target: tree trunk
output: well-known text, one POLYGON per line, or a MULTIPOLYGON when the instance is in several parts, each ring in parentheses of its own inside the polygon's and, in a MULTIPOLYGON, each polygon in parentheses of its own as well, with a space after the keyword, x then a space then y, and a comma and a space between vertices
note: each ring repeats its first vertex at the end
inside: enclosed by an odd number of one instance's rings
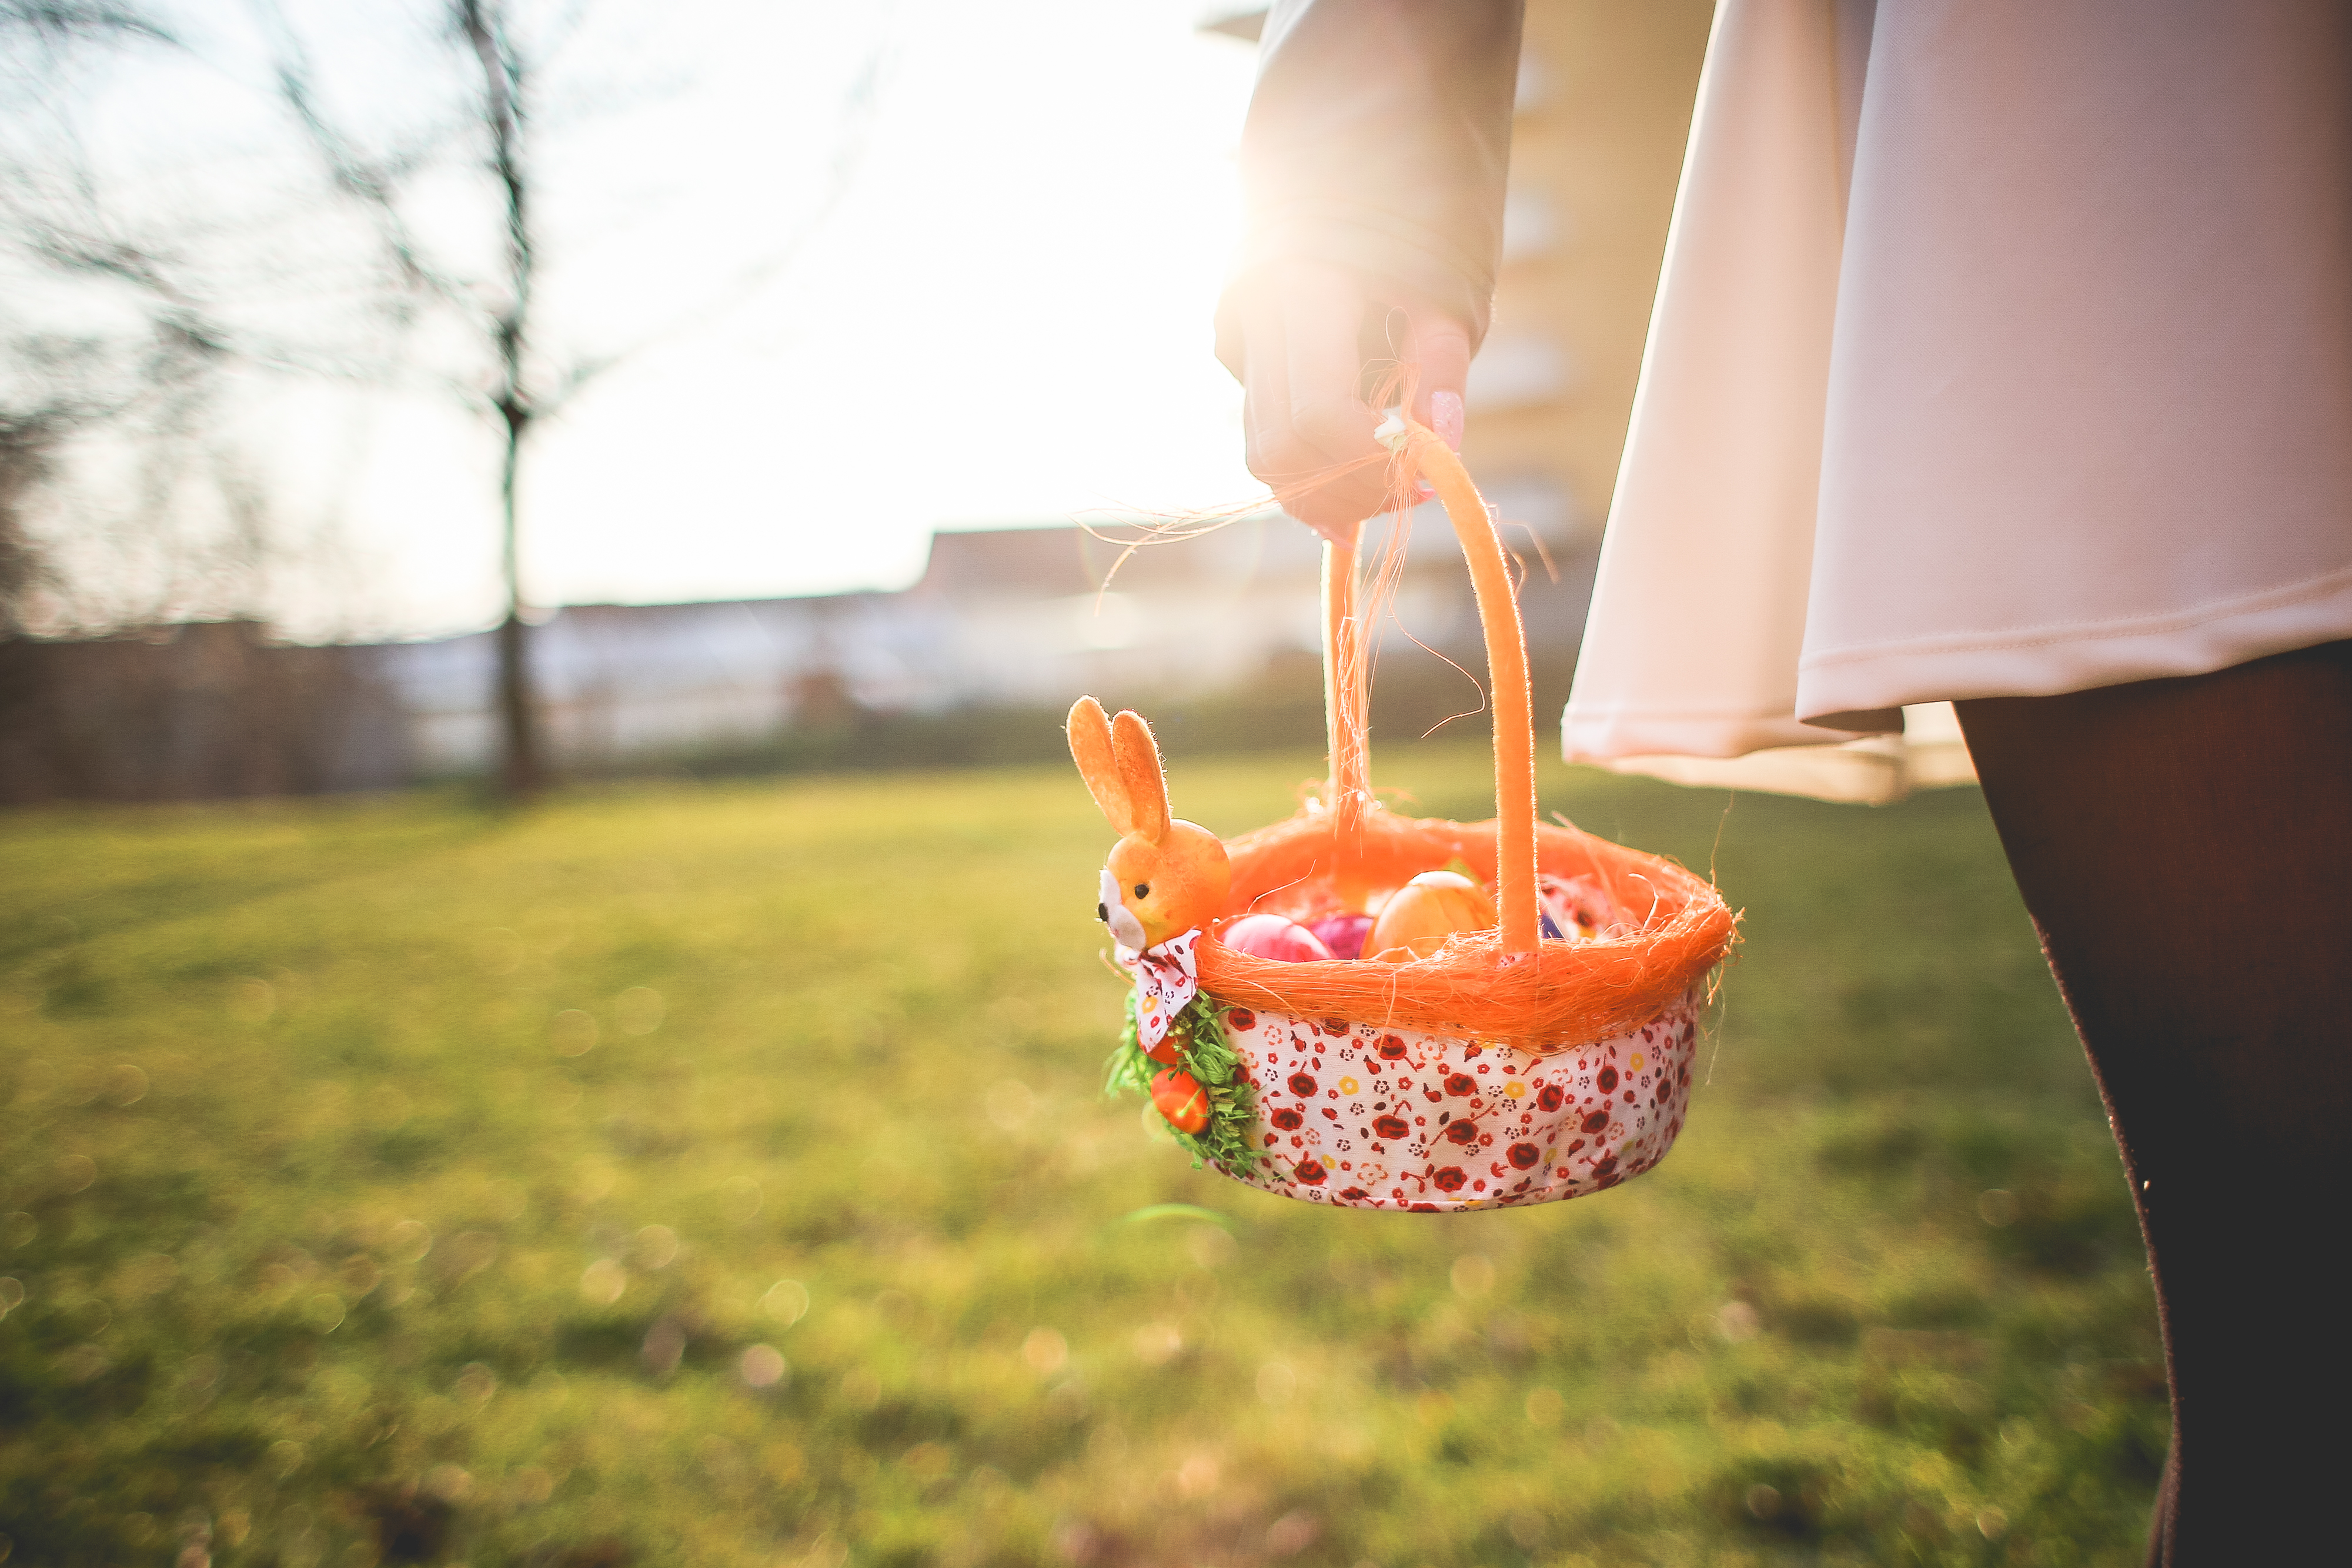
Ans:
POLYGON ((475 52, 483 73, 482 115, 491 137, 489 169, 504 197, 509 295, 493 326, 501 379, 495 401, 505 435, 501 479, 502 568, 508 605, 498 636, 498 705, 501 740, 499 787, 510 802, 529 799, 548 782, 528 653, 518 546, 517 479, 523 439, 539 408, 526 383, 526 362, 536 260, 522 152, 521 70, 506 34, 503 6, 482 0, 457 0, 456 21, 475 52))
POLYGON ((536 692, 528 658, 528 635, 520 581, 516 483, 523 423, 509 417, 502 471, 502 563, 507 605, 497 636, 497 702, 500 737, 499 791, 511 801, 520 801, 537 794, 546 782, 539 727, 536 692))
POLYGON ((527 658, 527 628, 519 612, 510 608, 497 632, 497 695, 501 743, 499 781, 501 793, 511 800, 522 800, 538 793, 545 781, 541 757, 534 695, 527 658))

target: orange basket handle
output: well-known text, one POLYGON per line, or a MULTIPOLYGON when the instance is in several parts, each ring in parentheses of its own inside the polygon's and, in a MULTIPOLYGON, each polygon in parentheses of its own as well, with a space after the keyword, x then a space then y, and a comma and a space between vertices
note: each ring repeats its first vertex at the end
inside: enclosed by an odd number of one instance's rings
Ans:
MULTIPOLYGON (((1457 455, 1428 428, 1393 413, 1374 434, 1436 491, 1468 563, 1487 653, 1496 786, 1498 928, 1505 954, 1533 953, 1540 942, 1535 837, 1535 741, 1525 635, 1509 570, 1494 518, 1457 455)), ((1327 543, 1323 570, 1324 656, 1330 779, 1328 789, 1342 877, 1359 856, 1369 793, 1366 641, 1357 602, 1355 550, 1327 543)))

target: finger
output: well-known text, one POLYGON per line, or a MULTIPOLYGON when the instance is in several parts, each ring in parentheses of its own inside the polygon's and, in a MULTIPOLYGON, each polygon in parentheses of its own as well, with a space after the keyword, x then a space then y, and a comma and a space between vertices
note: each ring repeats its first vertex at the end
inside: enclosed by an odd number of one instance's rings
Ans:
MULTIPOLYGON (((1354 501, 1329 494, 1326 482, 1334 465, 1330 454, 1298 430, 1292 415, 1297 400, 1290 343, 1300 324, 1293 314, 1302 290, 1280 287, 1280 275, 1288 268, 1269 269, 1241 304, 1241 322, 1244 348, 1245 447, 1251 471, 1277 492, 1288 512, 1335 543, 1352 543, 1362 515, 1354 501)), ((1318 366, 1307 373, 1325 376, 1331 372, 1318 366)))
MULTIPOLYGON (((1259 288, 1243 302, 1241 310, 1244 361, 1245 457, 1250 472, 1281 495, 1318 473, 1325 465, 1321 454, 1299 437, 1291 425, 1286 320, 1277 298, 1271 290, 1259 288)), ((1351 545, 1356 535, 1353 520, 1328 517, 1320 507, 1285 494, 1285 509, 1333 543, 1351 545)))
POLYGON ((1325 460, 1291 428, 1291 361, 1286 342, 1290 332, 1277 291, 1260 285, 1242 305, 1242 440, 1251 472, 1278 491, 1317 474, 1325 460))
POLYGON ((1450 317, 1423 307, 1409 309, 1408 356, 1419 368, 1413 411, 1414 417, 1446 441, 1454 451, 1460 451, 1465 421, 1465 391, 1471 355, 1468 329, 1450 317))
POLYGON ((1287 369, 1279 308, 1262 289, 1254 289, 1241 301, 1242 378, 1244 393, 1244 421, 1245 461, 1252 474, 1272 486, 1277 482, 1268 476, 1289 456, 1287 369))
POLYGON ((1357 396, 1363 363, 1360 335, 1366 304, 1363 290, 1353 276, 1332 267, 1301 267, 1286 269, 1277 283, 1285 324, 1290 425, 1302 448, 1315 453, 1325 481, 1300 497, 1303 516, 1323 528, 1355 524, 1387 508, 1387 455, 1371 437, 1378 415, 1357 396))
POLYGON ((1284 323, 1289 394, 1289 423, 1300 440, 1318 452, 1325 465, 1341 465, 1378 452, 1370 434, 1378 419, 1357 393, 1363 365, 1360 334, 1366 307, 1362 292, 1350 277, 1334 267, 1288 267, 1276 281, 1284 323))

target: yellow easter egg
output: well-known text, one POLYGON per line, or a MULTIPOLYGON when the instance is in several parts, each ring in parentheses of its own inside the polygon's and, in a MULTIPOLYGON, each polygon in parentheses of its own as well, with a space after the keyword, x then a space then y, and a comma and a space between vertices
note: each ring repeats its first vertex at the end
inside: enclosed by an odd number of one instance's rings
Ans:
POLYGON ((1423 872, 1392 895, 1381 909, 1364 945, 1365 953, 1382 962, 1402 962, 1434 955, 1453 934, 1490 929, 1496 924, 1496 904, 1477 883, 1455 872, 1423 872))

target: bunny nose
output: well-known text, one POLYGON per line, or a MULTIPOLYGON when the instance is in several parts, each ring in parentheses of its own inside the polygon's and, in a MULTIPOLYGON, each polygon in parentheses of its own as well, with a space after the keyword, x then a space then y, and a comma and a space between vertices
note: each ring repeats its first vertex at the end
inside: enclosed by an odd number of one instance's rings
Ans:
POLYGON ((1102 873, 1097 916, 1108 925, 1116 942, 1124 946, 1139 951, 1148 946, 1148 937, 1139 921, 1122 903, 1119 885, 1107 868, 1102 873))

